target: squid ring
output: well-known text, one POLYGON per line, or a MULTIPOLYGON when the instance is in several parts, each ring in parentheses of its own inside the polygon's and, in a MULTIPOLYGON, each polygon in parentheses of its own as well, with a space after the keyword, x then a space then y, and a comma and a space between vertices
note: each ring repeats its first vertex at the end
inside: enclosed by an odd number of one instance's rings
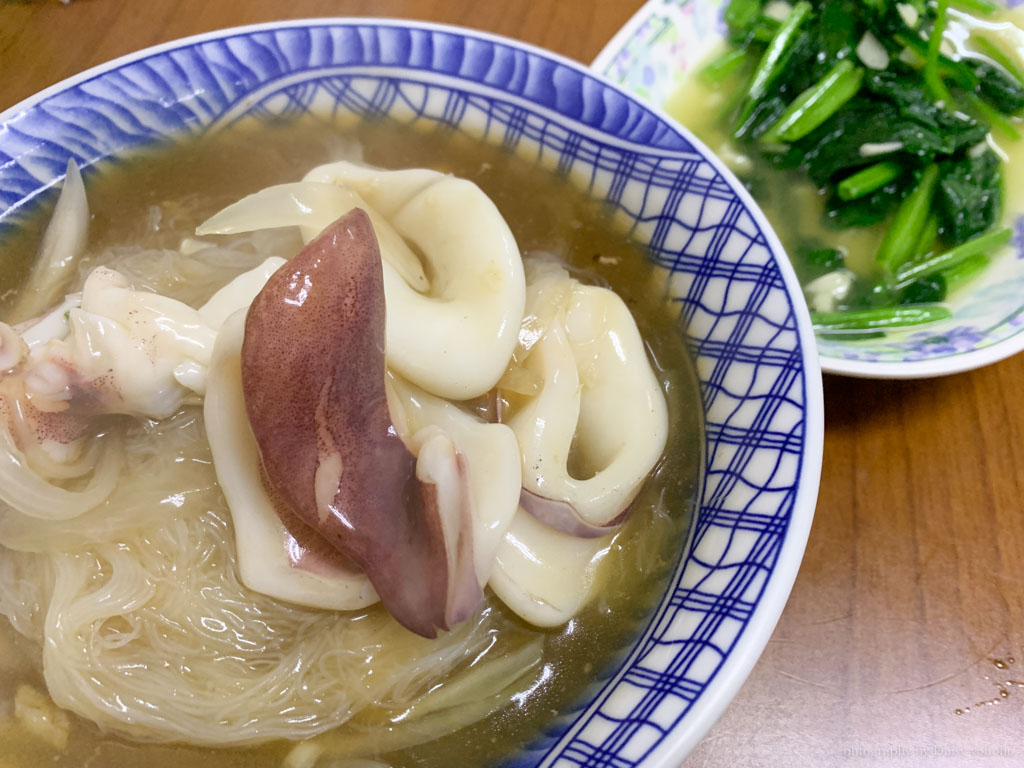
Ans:
POLYGON ((540 391, 506 418, 520 445, 523 469, 523 507, 560 531, 588 537, 602 535, 622 517, 664 449, 669 426, 665 398, 648 361, 641 336, 626 305, 612 290, 580 284, 557 265, 532 266, 527 317, 548 317, 547 326, 518 363, 541 382, 540 391))
POLYGON ((516 241, 496 206, 474 183, 432 170, 387 171, 340 161, 311 171, 304 182, 267 188, 224 209, 198 228, 197 234, 229 234, 276 226, 299 225, 307 237, 353 208, 360 207, 368 213, 384 258, 384 287, 386 299, 386 360, 389 368, 434 395, 459 400, 480 396, 492 389, 504 372, 516 343, 525 301, 525 283, 521 258, 516 241), (424 257, 421 263, 413 249, 424 257))

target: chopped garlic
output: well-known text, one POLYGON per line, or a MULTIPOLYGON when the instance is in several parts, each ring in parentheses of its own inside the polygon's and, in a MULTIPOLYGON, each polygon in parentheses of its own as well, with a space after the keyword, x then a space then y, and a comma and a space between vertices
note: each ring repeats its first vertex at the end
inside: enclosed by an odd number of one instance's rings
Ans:
POLYGON ((773 0, 764 6, 763 15, 780 22, 784 21, 790 14, 792 10, 792 5, 788 2, 781 0, 773 0))
POLYGON ((990 132, 985 136, 985 141, 991 150, 1000 158, 1001 162, 1008 163, 1010 158, 1000 145, 996 142, 991 132, 990 132))
POLYGON ((746 176, 753 172, 754 167, 751 158, 746 154, 738 150, 731 140, 724 140, 717 150, 717 155, 727 166, 732 171, 739 176, 746 176))
POLYGON ((66 713, 55 705, 51 699, 30 685, 23 684, 16 690, 14 705, 15 717, 18 723, 30 733, 62 753, 66 748, 70 729, 70 723, 66 713))
POLYGON ((838 302, 846 298, 853 284, 854 276, 849 270, 840 269, 821 276, 803 287, 812 312, 834 312, 838 302))
POLYGON ((972 158, 977 158, 985 154, 989 150, 988 137, 992 134, 987 134, 985 140, 982 141, 976 144, 967 151, 967 155, 972 158))
POLYGON ((899 151, 904 147, 903 142, 892 142, 865 143, 860 146, 859 153, 862 157, 870 157, 888 154, 899 151))
POLYGON ((856 51, 857 56, 866 67, 876 70, 884 70, 888 68, 889 64, 889 56, 886 50, 878 40, 870 31, 866 31, 857 46, 856 51))
POLYGON ((914 6, 907 3, 898 3, 896 6, 897 11, 905 23, 912 29, 916 28, 919 21, 919 12, 914 6))

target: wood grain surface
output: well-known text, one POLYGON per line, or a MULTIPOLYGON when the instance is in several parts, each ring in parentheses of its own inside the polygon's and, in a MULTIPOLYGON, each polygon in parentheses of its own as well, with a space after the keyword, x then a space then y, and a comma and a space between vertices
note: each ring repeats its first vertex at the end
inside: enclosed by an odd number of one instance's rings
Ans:
MULTIPOLYGON (((825 378, 827 430, 820 497, 805 559, 785 612, 760 662, 729 708, 686 762, 686 767, 859 765, 1024 766, 1024 425, 1024 355, 986 368, 947 378, 907 383, 825 378)), ((639 0, 377 0, 76 0, 67 6, 53 0, 0 1, 0 110, 84 68, 155 43, 223 27, 283 18, 354 15, 406 17, 452 23, 516 37, 587 63, 639 6, 639 0)))

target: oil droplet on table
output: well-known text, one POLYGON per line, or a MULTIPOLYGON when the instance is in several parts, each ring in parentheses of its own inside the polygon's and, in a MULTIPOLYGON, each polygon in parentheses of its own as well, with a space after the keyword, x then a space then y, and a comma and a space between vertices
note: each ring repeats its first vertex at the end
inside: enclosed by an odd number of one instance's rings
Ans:
MULTIPOLYGON (((985 680, 993 683, 998 689, 998 697, 983 701, 976 702, 971 706, 954 709, 954 714, 960 716, 971 712, 972 708, 976 709, 985 706, 991 706, 1006 700, 1010 697, 1011 690, 1015 687, 1024 687, 1024 681, 1016 680, 994 680, 990 675, 983 675, 985 680)), ((1005 659, 990 659, 990 661, 997 669, 1005 671, 1016 662, 1012 656, 1005 659)))

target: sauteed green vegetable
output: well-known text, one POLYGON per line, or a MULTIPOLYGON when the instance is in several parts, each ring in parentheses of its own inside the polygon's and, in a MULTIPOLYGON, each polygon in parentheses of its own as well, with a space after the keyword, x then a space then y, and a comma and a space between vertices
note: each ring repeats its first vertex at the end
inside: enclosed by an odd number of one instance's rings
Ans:
POLYGON ((802 172, 824 195, 826 220, 832 228, 886 227, 878 239, 872 269, 856 274, 847 268, 848 250, 839 242, 805 242, 791 254, 811 304, 813 321, 819 332, 868 333, 934 322, 951 316, 945 300, 950 291, 980 272, 1013 234, 1002 226, 1004 166, 998 144, 1020 140, 1017 117, 1024 109, 1024 75, 1014 51, 993 36, 971 33, 972 22, 995 15, 1001 8, 986 0, 888 2, 884 0, 802 0, 796 3, 732 0, 725 11, 730 46, 701 70, 703 85, 730 93, 719 118, 738 151, 777 170, 802 172))

